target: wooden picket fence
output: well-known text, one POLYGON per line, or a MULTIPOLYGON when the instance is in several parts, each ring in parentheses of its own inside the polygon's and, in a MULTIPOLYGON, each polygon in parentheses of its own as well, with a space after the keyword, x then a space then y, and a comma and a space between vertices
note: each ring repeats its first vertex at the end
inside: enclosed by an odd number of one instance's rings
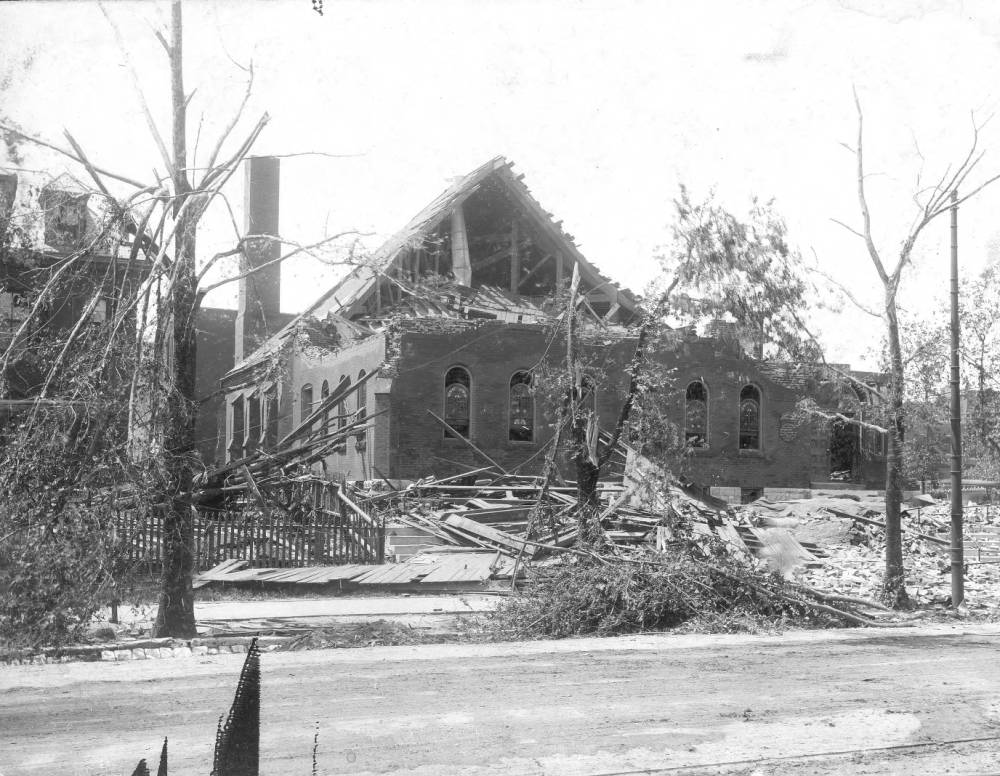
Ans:
MULTIPOLYGON (((366 514, 347 493, 334 483, 313 481, 293 484, 298 490, 294 499, 297 508, 291 511, 263 508, 253 503, 238 501, 224 510, 200 513, 194 527, 194 565, 196 571, 206 570, 227 559, 246 560, 251 567, 299 567, 316 565, 379 564, 384 559, 385 529, 380 519, 366 514)), ((145 511, 125 510, 118 513, 112 529, 120 549, 119 559, 131 565, 146 566, 154 573, 162 567, 164 514, 162 510, 145 511)))

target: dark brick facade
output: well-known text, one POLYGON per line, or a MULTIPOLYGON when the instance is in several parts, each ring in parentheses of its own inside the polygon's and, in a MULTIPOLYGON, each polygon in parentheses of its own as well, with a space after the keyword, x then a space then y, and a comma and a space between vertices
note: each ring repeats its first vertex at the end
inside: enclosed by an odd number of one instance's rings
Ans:
MULTIPOLYGON (((463 366, 471 375, 470 408, 470 441, 507 469, 533 474, 541 470, 543 445, 552 437, 550 410, 539 397, 536 401, 533 442, 509 440, 510 380, 517 371, 534 369, 546 361, 557 368, 563 354, 561 338, 553 340, 551 330, 540 325, 438 318, 401 321, 391 333, 378 336, 309 365, 296 359, 289 393, 296 398, 302 384, 337 380, 341 373, 374 366, 384 351, 388 360, 380 379, 373 382, 368 406, 390 410, 378 419, 366 442, 367 458, 364 466, 353 449, 326 459, 328 470, 349 477, 372 476, 372 468, 391 478, 415 479, 432 474, 441 476, 484 465, 484 459, 460 440, 449 438, 428 411, 444 416, 444 376, 452 366, 463 366)), ((669 377, 674 423, 683 426, 683 399, 686 386, 695 379, 704 383, 708 392, 708 446, 694 451, 680 466, 681 472, 701 485, 756 490, 767 488, 805 488, 830 476, 830 428, 825 422, 804 419, 795 413, 796 403, 805 396, 824 393, 812 371, 761 363, 746 356, 740 348, 717 340, 680 336, 659 345, 653 359, 669 377), (756 385, 761 395, 760 450, 739 450, 739 396, 744 385, 756 385)), ((597 406, 602 429, 612 429, 627 388, 626 366, 636 345, 632 337, 604 335, 605 340, 581 347, 600 383, 597 406)), ((884 474, 884 461, 880 456, 866 461, 862 473, 873 487, 884 474)))

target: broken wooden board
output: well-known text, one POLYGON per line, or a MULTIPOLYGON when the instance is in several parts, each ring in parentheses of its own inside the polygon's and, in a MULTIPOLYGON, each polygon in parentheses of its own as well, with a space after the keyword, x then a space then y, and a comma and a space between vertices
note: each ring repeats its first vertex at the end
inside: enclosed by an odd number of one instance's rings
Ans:
POLYGON ((472 535, 483 541, 498 547, 507 552, 522 553, 529 557, 533 556, 534 548, 511 534, 497 530, 489 526, 483 525, 459 515, 454 514, 449 516, 444 520, 445 524, 459 529, 464 532, 472 535))
POLYGON ((241 569, 247 565, 247 561, 236 559, 228 559, 223 561, 211 569, 195 577, 192 582, 192 588, 197 589, 204 586, 213 581, 224 581, 227 574, 234 571, 241 569))

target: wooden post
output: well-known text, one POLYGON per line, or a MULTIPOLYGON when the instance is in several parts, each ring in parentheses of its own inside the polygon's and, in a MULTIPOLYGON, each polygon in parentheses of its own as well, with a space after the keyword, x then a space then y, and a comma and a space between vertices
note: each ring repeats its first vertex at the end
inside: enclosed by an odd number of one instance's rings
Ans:
POLYGON ((510 289, 511 293, 517 295, 520 283, 520 268, 519 249, 518 242, 519 238, 517 221, 513 220, 511 224, 510 268, 510 289))
POLYGON ((960 340, 958 261, 958 190, 952 190, 951 197, 951 377, 951 419, 952 443, 951 466, 951 524, 950 529, 951 600, 952 608, 957 608, 964 600, 964 563, 963 530, 961 408, 959 351, 960 340))
POLYGON ((563 257, 561 252, 556 252, 555 256, 556 266, 556 283, 557 289, 562 287, 564 278, 563 261, 563 257))
POLYGON ((462 205, 458 204, 453 210, 451 216, 451 236, 452 270, 457 283, 468 287, 472 287, 472 275, 466 227, 462 205))

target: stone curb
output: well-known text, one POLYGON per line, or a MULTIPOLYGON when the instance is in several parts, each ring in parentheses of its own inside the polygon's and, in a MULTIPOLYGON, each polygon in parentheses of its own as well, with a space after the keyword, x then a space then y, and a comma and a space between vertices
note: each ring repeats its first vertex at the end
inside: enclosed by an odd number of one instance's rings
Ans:
MULTIPOLYGON (((74 662, 124 662, 138 660, 184 657, 237 653, 246 653, 254 636, 227 636, 216 638, 207 637, 185 640, 168 638, 152 639, 58 648, 45 648, 40 651, 0 654, 0 665, 38 665, 74 662)), ((257 638, 259 647, 266 651, 274 650, 292 637, 262 636, 257 638)))

